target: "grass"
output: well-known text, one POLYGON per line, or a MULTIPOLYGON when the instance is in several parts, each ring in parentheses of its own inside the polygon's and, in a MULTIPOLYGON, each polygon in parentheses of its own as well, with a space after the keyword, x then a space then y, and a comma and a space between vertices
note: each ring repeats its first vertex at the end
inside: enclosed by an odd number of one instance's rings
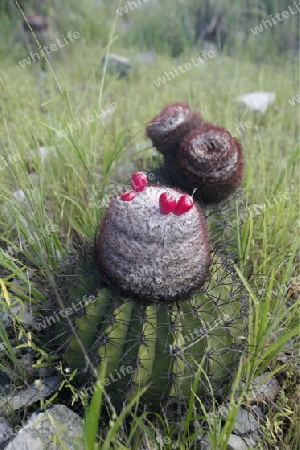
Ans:
MULTIPOLYGON (((102 436, 98 436, 99 448, 170 448, 176 441, 179 449, 196 448, 197 422, 209 424, 203 430, 207 435, 213 449, 226 449, 238 407, 246 403, 253 378, 268 370, 280 380, 281 392, 274 404, 266 405, 267 419, 258 449, 294 449, 299 447, 299 408, 297 398, 297 372, 293 355, 288 362, 281 362, 280 356, 284 351, 297 352, 295 337, 299 331, 297 300, 289 295, 289 286, 299 285, 299 263, 296 257, 299 246, 299 150, 298 105, 293 106, 287 101, 298 92, 299 83, 296 62, 282 55, 275 64, 251 60, 247 54, 239 59, 220 53, 206 63, 175 78, 158 88, 153 81, 174 67, 174 60, 166 54, 160 54, 155 65, 136 66, 128 79, 118 79, 104 70, 99 61, 111 45, 112 50, 132 57, 139 49, 135 47, 126 48, 120 39, 116 39, 112 23, 100 44, 84 37, 70 45, 63 56, 57 54, 46 76, 37 83, 38 62, 22 69, 17 63, 20 53, 6 53, 0 74, 3 120, 0 124, 0 138, 7 166, 1 158, 0 225, 3 247, 0 252, 1 310, 8 313, 14 324, 14 348, 4 330, 0 328, 1 341, 5 344, 5 357, 1 360, 0 367, 16 371, 15 381, 18 386, 30 380, 30 375, 18 360, 20 342, 36 349, 36 331, 26 327, 12 311, 11 306, 27 306, 35 311, 47 301, 47 283, 54 285, 53 275, 72 247, 72 239, 79 235, 89 239, 93 238, 110 195, 119 186, 127 184, 133 170, 146 168, 158 162, 145 138, 145 125, 167 103, 173 101, 187 101, 208 120, 221 125, 235 132, 242 122, 249 121, 252 126, 241 133, 247 167, 243 188, 244 206, 232 199, 231 232, 239 258, 236 269, 249 294, 249 329, 246 356, 241 360, 229 394, 229 411, 225 419, 217 410, 208 410, 193 393, 183 422, 174 427, 163 415, 138 414, 136 398, 121 416, 110 413, 110 423, 102 436), (276 100, 263 116, 257 116, 233 100, 238 96, 254 90, 276 91, 276 100), (117 103, 117 109, 100 123, 95 121, 85 126, 81 119, 100 111, 107 102, 117 103), (81 123, 65 138, 58 137, 58 132, 77 120, 81 123), (42 163, 37 151, 38 145, 55 148, 42 163), (12 193, 19 190, 24 193, 24 201, 20 203, 12 193), (125 419, 126 413, 132 420, 125 419)), ((99 388, 86 411, 86 449, 94 449, 97 433, 95 421, 102 401, 99 388)), ((198 50, 189 46, 178 58, 178 64, 184 64, 197 55, 198 50)), ((49 356, 41 349, 37 354, 37 364, 44 364, 49 356)), ((264 37, 257 36, 255 46, 259 46, 264 37)))

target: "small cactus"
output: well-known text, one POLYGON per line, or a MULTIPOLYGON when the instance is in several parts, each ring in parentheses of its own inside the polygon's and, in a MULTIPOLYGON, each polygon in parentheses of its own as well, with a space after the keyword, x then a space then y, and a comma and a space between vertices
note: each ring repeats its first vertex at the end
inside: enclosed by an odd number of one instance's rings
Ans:
POLYGON ((179 143, 191 130, 196 128, 202 124, 203 120, 199 114, 191 112, 189 105, 186 103, 177 102, 168 105, 155 117, 151 121, 146 128, 146 134, 151 139, 153 144, 156 148, 159 151, 164 155, 176 151, 179 143))
POLYGON ((189 106, 184 103, 173 103, 164 108, 161 113, 152 120, 146 129, 146 133, 158 151, 164 155, 164 171, 169 184, 185 190, 201 203, 208 204, 218 203, 224 200, 240 186, 244 171, 244 164, 241 144, 224 128, 205 122, 200 115, 191 112, 189 106))

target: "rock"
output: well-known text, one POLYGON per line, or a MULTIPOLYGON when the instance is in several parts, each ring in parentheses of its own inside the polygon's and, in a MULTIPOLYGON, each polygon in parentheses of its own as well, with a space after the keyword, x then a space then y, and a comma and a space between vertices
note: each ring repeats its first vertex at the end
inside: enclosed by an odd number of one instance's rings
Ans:
POLYGON ((106 57, 107 59, 107 70, 110 72, 119 74, 119 77, 124 77, 128 76, 129 71, 131 67, 131 63, 129 59, 129 58, 121 56, 116 54, 111 53, 102 57, 102 62, 103 66, 105 63, 106 57))
POLYGON ((76 414, 63 405, 55 405, 54 407, 42 413, 34 413, 12 441, 5 447, 5 450, 59 450, 63 449, 67 450, 82 450, 84 446, 83 441, 83 426, 82 419, 76 414))
POLYGON ((255 91, 254 92, 248 93, 244 95, 237 98, 236 101, 243 103, 250 109, 257 112, 262 113, 266 111, 268 106, 275 101, 275 93, 271 92, 255 91))
POLYGON ((246 444, 242 438, 238 436, 232 434, 230 437, 228 444, 227 450, 247 450, 248 448, 246 444))
MULTIPOLYGON (((0 329, 2 329, 2 323, 5 329, 6 328, 10 325, 10 319, 7 313, 3 311, 0 311, 0 329)), ((1 342, 0 344, 0 352, 1 350, 1 342)))
POLYGON ((2 448, 2 446, 14 433, 13 429, 12 428, 6 418, 2 417, 0 417, 0 448, 2 448))
POLYGON ((35 320, 33 316, 33 313, 28 302, 23 304, 17 301, 17 300, 13 302, 16 303, 10 309, 11 314, 16 316, 20 322, 27 326, 29 325, 31 326, 35 324, 35 320))
POLYGON ((45 380, 37 380, 29 387, 25 389, 21 389, 17 391, 18 393, 14 395, 4 395, 0 396, 0 414, 5 414, 14 410, 18 410, 26 406, 27 407, 32 404, 36 402, 49 396, 58 389, 61 381, 61 378, 57 376, 54 376, 43 379, 45 380))
POLYGON ((25 194, 24 190, 18 189, 20 190, 18 190, 14 192, 13 193, 14 197, 21 203, 23 203, 25 199, 25 194))
POLYGON ((265 372, 254 379, 250 396, 250 401, 255 402, 262 402, 266 400, 274 400, 278 394, 280 390, 280 386, 275 377, 269 377, 270 372, 265 372), (266 380, 267 376, 269 378, 266 380))
POLYGON ((38 153, 42 164, 45 164, 47 156, 50 154, 55 154, 53 155, 57 156, 56 148, 54 147, 45 147, 41 146, 39 147, 38 148, 38 153))
POLYGON ((234 427, 234 433, 237 434, 246 434, 258 430, 260 425, 259 422, 252 413, 245 409, 241 408, 238 412, 235 420, 234 427))
POLYGON ((197 437, 197 448, 199 448, 201 450, 211 450, 211 446, 208 439, 207 435, 203 434, 197 437), (200 444, 200 448, 198 444, 198 442, 200 444))

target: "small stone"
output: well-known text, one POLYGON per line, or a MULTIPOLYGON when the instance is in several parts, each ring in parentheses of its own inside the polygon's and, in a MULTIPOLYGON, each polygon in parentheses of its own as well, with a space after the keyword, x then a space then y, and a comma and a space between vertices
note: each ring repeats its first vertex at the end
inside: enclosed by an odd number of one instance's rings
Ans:
POLYGON ((228 444, 227 450, 247 450, 248 447, 247 446, 242 438, 238 436, 232 434, 230 437, 228 444))
POLYGON ((67 450, 81 450, 83 447, 83 426, 82 419, 72 411, 63 405, 55 405, 54 407, 42 413, 34 413, 12 441, 6 446, 5 450, 59 450, 63 448, 67 450))
POLYGON ((252 390, 250 394, 250 401, 255 402, 262 402, 266 400, 274 400, 278 394, 280 390, 280 386, 275 377, 271 376, 270 378, 270 372, 264 372, 264 373, 255 378, 254 382, 253 380, 252 390))
POLYGON ((11 307, 10 311, 13 315, 17 316, 19 321, 23 323, 25 325, 31 325, 31 326, 35 324, 35 320, 33 316, 33 313, 30 307, 27 303, 25 304, 17 303, 16 301, 17 304, 11 307))
POLYGON ((250 109, 257 112, 262 113, 264 113, 267 109, 269 105, 275 101, 275 93, 271 92, 255 91, 254 92, 248 93, 244 95, 237 98, 236 101, 243 103, 250 109))
POLYGON ((45 164, 47 156, 52 153, 53 154, 56 156, 57 156, 56 148, 54 147, 46 147, 40 146, 42 147, 38 147, 38 153, 41 160, 42 164, 45 164))
POLYGON ((238 434, 244 434, 252 432, 258 429, 260 425, 253 414, 245 409, 242 408, 238 411, 234 425, 234 432, 238 434))
POLYGON ((198 442, 200 445, 199 449, 202 450, 211 450, 211 446, 208 439, 207 435, 202 434, 197 437, 197 449, 198 447, 198 442))
POLYGON ((103 66, 105 63, 106 57, 107 59, 107 69, 109 72, 113 72, 118 73, 120 77, 127 77, 130 69, 131 67, 131 63, 129 59, 130 58, 125 57, 112 53, 109 54, 102 57, 102 62, 103 66))
MULTIPOLYGON (((0 329, 2 329, 1 323, 2 324, 4 325, 4 328, 7 328, 10 324, 10 319, 7 313, 3 311, 0 311, 0 329)), ((0 352, 1 350, 1 343, 0 345, 0 352)))
POLYGON ((20 190, 18 190, 14 192, 13 193, 14 197, 21 203, 23 203, 25 199, 25 195, 24 190, 18 189, 20 190))
POLYGON ((0 446, 2 449, 2 445, 14 434, 14 432, 12 428, 6 418, 2 417, 0 417, 0 446))

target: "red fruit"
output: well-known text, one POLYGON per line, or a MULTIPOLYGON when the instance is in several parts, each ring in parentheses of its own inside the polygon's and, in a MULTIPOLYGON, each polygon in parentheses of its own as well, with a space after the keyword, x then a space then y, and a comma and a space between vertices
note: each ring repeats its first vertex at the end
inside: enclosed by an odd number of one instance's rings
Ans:
POLYGON ((121 199, 124 201, 129 201, 133 200, 136 196, 136 193, 133 191, 128 191, 126 192, 121 195, 121 199))
POLYGON ((174 211, 174 214, 178 216, 183 214, 187 212, 193 207, 194 203, 193 198, 187 195, 182 195, 178 201, 176 207, 174 211))
POLYGON ((147 175, 143 172, 137 172, 132 175, 131 184, 133 188, 134 189, 138 192, 139 192, 143 191, 147 184, 147 175))
POLYGON ((174 211, 177 202, 175 197, 174 197, 170 194, 166 192, 165 192, 161 194, 159 200, 160 211, 161 213, 166 215, 174 211))

